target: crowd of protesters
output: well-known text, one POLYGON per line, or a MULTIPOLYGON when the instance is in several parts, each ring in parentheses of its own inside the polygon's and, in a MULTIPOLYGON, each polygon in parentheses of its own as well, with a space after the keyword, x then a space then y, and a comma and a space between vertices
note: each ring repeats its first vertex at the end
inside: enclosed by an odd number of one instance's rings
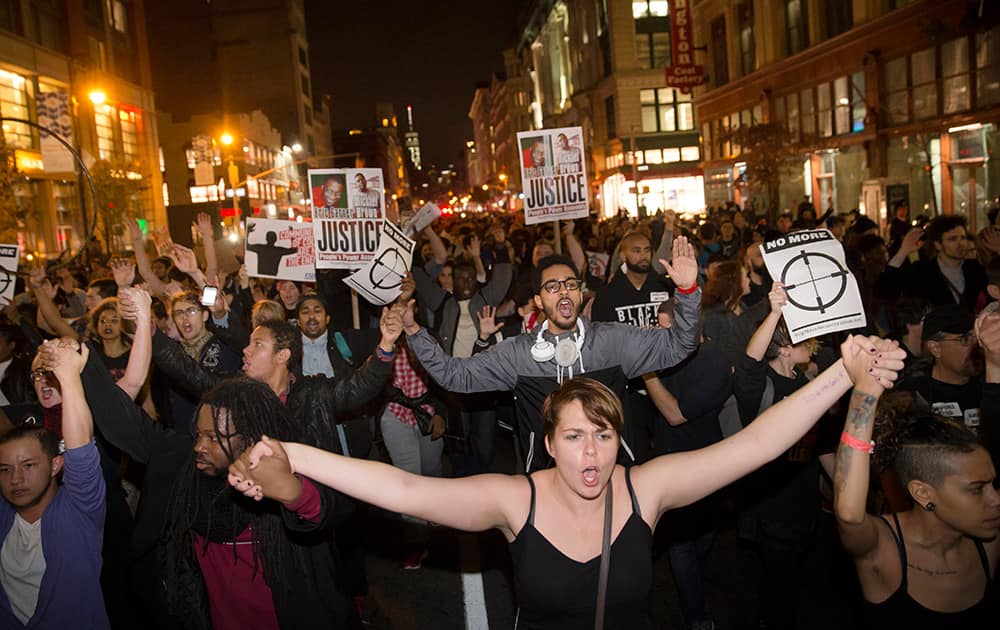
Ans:
POLYGON ((654 538, 664 542, 686 625, 694 629, 715 628, 704 571, 717 529, 732 519, 759 561, 758 604, 748 628, 797 628, 804 564, 823 520, 837 524, 844 562, 854 561, 858 626, 995 627, 1000 604, 994 585, 1000 515, 994 468, 1000 448, 1000 227, 970 234, 963 216, 911 217, 905 202, 894 203, 885 233, 862 213, 818 215, 809 200, 769 222, 729 202, 683 217, 672 212, 524 226, 517 215, 471 213, 439 219, 418 234, 414 260, 394 305, 360 305, 360 326, 354 325, 343 272, 322 271, 314 284, 250 277, 240 258, 216 250, 211 217, 202 214, 192 226, 194 249, 128 225, 129 255, 24 271, 0 326, 0 627, 356 628, 365 623, 365 503, 400 514, 401 569, 421 569, 431 523, 469 531, 499 529, 511 544, 519 628, 589 628, 600 613, 607 628, 647 628, 654 538), (781 315, 789 297, 763 264, 762 244, 791 231, 826 228, 841 242, 861 291, 867 326, 794 343, 781 315), (501 426, 513 431, 513 457, 496 458, 501 426))

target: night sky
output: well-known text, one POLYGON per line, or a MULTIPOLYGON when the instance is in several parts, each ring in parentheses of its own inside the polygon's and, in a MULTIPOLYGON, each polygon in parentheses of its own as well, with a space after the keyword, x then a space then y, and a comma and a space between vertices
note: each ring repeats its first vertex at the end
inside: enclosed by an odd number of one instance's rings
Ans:
POLYGON ((406 104, 413 104, 415 128, 420 132, 422 159, 440 164, 458 161, 466 139, 471 139, 472 129, 468 114, 476 81, 488 81, 493 71, 503 71, 502 49, 516 45, 518 12, 523 0, 472 0, 453 2, 383 0, 379 2, 352 2, 341 0, 305 0, 310 60, 314 95, 332 94, 332 124, 334 129, 372 127, 375 102, 393 102, 401 130, 406 130, 406 104))

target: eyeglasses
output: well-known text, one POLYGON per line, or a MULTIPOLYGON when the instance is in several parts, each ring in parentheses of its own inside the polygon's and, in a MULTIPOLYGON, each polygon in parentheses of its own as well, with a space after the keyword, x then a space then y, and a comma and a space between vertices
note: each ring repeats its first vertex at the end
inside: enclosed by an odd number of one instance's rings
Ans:
POLYGON ((950 337, 942 337, 936 341, 954 341, 958 342, 962 345, 967 347, 973 345, 976 339, 975 338, 974 333, 970 331, 964 334, 956 336, 950 337))
POLYGON ((568 291, 575 291, 580 289, 582 285, 581 279, 573 278, 568 278, 564 280, 550 280, 541 285, 546 292, 553 294, 558 293, 563 288, 568 291))
POLYGON ((34 384, 40 381, 47 381, 52 374, 52 372, 44 370, 39 368, 40 369, 35 369, 30 372, 30 379, 33 385, 34 384))
POLYGON ((175 310, 171 313, 174 318, 192 318, 201 311, 200 307, 192 306, 182 309, 175 310))

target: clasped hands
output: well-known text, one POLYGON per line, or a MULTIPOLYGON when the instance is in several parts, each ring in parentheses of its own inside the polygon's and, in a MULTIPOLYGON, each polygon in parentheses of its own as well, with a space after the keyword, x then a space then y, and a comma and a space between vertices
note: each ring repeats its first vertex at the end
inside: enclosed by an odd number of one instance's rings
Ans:
POLYGON ((253 499, 259 501, 265 498, 270 498, 285 504, 292 504, 299 498, 302 488, 300 479, 295 475, 288 456, 281 442, 263 435, 261 440, 246 450, 229 467, 228 481, 236 490, 253 499))

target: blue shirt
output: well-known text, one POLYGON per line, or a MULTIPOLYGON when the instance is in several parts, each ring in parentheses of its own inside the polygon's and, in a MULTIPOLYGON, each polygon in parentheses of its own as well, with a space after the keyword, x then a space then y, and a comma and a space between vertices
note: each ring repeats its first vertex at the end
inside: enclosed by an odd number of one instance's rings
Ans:
POLYGON ((331 378, 335 375, 330 359, 327 346, 328 342, 328 333, 324 332, 321 336, 315 339, 311 339, 304 335, 302 336, 303 350, 303 356, 302 367, 304 376, 321 375, 331 378))

